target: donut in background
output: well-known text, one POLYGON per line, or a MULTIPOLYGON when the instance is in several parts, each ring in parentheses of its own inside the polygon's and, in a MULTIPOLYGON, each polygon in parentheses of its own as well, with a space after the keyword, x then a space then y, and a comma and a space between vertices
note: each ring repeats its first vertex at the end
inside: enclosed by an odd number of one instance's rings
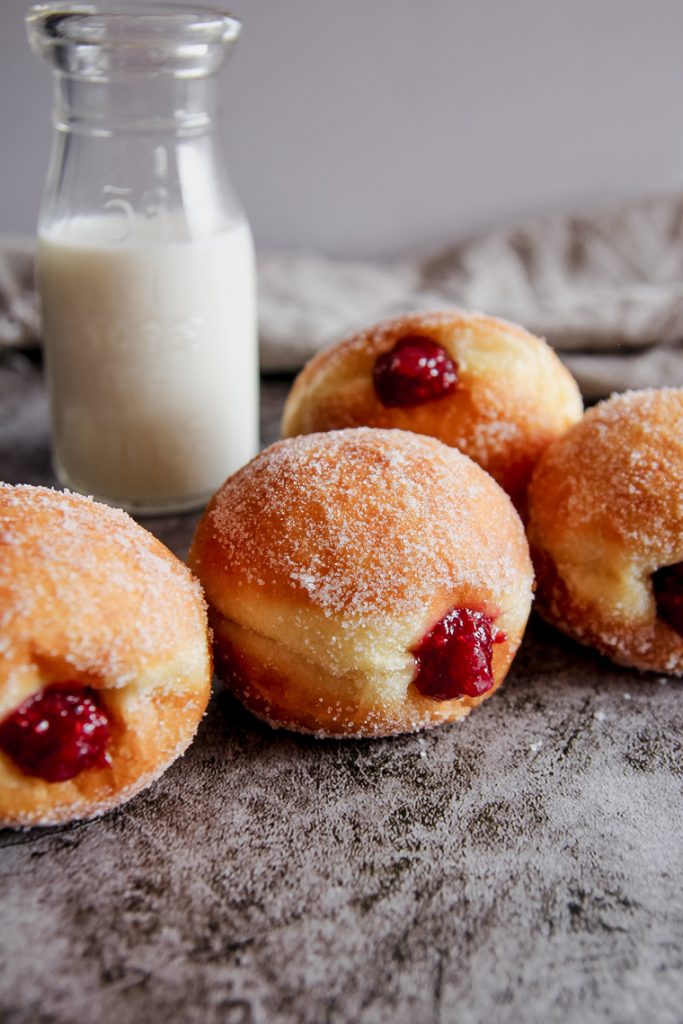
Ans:
POLYGON ((194 537, 188 561, 205 588, 214 636, 217 671, 247 708, 273 725, 323 736, 373 737, 413 731, 464 717, 501 684, 520 642, 531 606, 532 570, 523 526, 506 493, 470 459, 434 439, 402 431, 359 428, 304 436, 274 444, 228 480, 209 504, 194 537))
POLYGON ((157 778, 190 744, 209 699, 211 670, 205 605, 199 584, 177 558, 125 513, 80 496, 39 487, 0 484, 0 824, 4 826, 48 825, 98 815, 124 802, 157 778))
POLYGON ((626 392, 599 404, 546 451, 535 471, 529 493, 528 533, 537 574, 537 608, 548 621, 581 643, 591 645, 619 664, 678 675, 683 674, 683 388, 626 392))
POLYGON ((313 357, 296 378, 283 412, 282 433, 284 437, 355 426, 398 428, 432 436, 464 452, 489 472, 511 497, 520 514, 525 514, 526 491, 533 468, 546 446, 582 416, 582 402, 576 382, 547 343, 518 326, 492 317, 458 311, 407 314, 381 323, 333 345, 313 357))

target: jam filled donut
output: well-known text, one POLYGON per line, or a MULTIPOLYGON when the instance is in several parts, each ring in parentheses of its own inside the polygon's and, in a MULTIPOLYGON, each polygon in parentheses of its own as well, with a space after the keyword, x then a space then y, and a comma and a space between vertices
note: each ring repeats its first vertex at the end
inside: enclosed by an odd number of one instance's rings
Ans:
POLYGON ((285 407, 282 428, 283 437, 354 426, 401 428, 434 437, 464 452, 487 470, 510 495, 518 510, 524 515, 526 491, 533 467, 547 445, 581 417, 582 403, 576 382, 545 341, 512 324, 486 316, 452 311, 410 314, 378 324, 320 352, 304 368, 295 381, 285 407))
POLYGON ((0 825, 8 826, 46 825, 95 816, 119 804, 150 784, 189 745, 209 699, 211 669, 205 606, 199 585, 188 570, 156 539, 124 513, 80 496, 37 487, 1 485, 0 490, 0 825))
POLYGON ((537 466, 529 492, 529 536, 538 579, 537 608, 547 620, 578 641, 593 646, 621 665, 683 675, 683 389, 640 390, 615 396, 588 411, 582 421, 549 448, 537 466))
POLYGON ((273 725, 324 736, 372 737, 407 732, 462 718, 501 684, 520 642, 531 605, 532 571, 524 529, 506 494, 471 459, 433 439, 401 431, 360 428, 309 435, 276 443, 231 477, 211 501, 197 529, 188 560, 205 587, 214 634, 217 668, 229 687, 250 710, 273 725))

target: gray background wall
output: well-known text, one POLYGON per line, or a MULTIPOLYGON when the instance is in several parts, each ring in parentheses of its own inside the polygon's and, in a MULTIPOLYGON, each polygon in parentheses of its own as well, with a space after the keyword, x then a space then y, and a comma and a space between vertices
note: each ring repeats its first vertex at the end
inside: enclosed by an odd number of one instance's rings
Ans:
MULTIPOLYGON (((234 13, 244 20, 243 37, 223 78, 225 120, 223 128, 233 179, 248 210, 259 247, 317 248, 333 255, 389 255, 452 240, 488 225, 551 209, 584 210, 621 198, 677 188, 683 183, 683 1, 675 0, 412 0, 234 0, 234 13)), ((29 52, 23 28, 24 0, 0 0, 0 232, 31 232, 35 221, 49 145, 50 74, 29 52)))

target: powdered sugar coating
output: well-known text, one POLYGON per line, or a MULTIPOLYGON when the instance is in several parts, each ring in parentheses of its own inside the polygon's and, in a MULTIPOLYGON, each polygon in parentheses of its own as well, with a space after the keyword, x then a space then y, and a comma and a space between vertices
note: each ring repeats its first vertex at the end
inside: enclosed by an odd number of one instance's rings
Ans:
POLYGON ((158 774, 189 744, 208 701, 210 677, 206 611, 201 588, 190 572, 163 545, 125 513, 74 494, 39 487, 0 485, 0 720, 10 714, 27 699, 55 682, 92 688, 99 692, 110 722, 109 764, 86 769, 69 780, 54 783, 23 773, 0 751, 0 822, 10 825, 46 824, 93 816, 124 801, 158 774))
POLYGON ((532 573, 522 524, 503 490, 469 458, 433 439, 402 431, 359 428, 303 436, 274 444, 226 482, 210 504, 194 538, 189 561, 204 584, 211 611, 219 662, 225 662, 232 688, 251 709, 271 723, 323 735, 383 735, 422 728, 463 717, 482 698, 463 698, 438 704, 416 692, 414 646, 450 607, 485 610, 510 639, 495 654, 495 685, 501 682, 520 641, 531 602, 532 573))
POLYGON ((0 656, 10 659, 28 643, 44 657, 63 656, 64 648, 68 649, 69 664, 79 673, 95 672, 102 686, 120 687, 130 683, 139 673, 131 663, 131 650, 144 661, 158 657, 160 651, 168 651, 178 642, 173 627, 177 613, 187 614, 186 604, 194 611, 195 623, 201 620, 203 601, 201 588, 188 569, 122 510, 106 506, 85 497, 40 487, 0 485, 0 656), (124 630, 117 607, 123 601, 128 615, 124 630), (47 638, 56 642, 58 633, 59 649, 51 652, 47 638))
POLYGON ((539 607, 545 616, 571 635, 602 650, 618 662, 656 671, 683 672, 683 639, 658 616, 651 578, 656 569, 683 561, 683 389, 665 388, 633 391, 613 396, 587 412, 584 419, 548 450, 535 471, 530 491, 529 535, 539 576, 539 607))
POLYGON ((573 525, 599 527, 610 539, 630 546, 634 557, 645 559, 654 558, 656 564, 674 561, 683 541, 683 389, 665 388, 633 391, 613 396, 587 412, 582 422, 548 451, 534 489, 538 495, 544 477, 551 473, 562 474, 562 484, 556 497, 558 519, 569 516, 573 525))
POLYGON ((463 451, 486 469, 511 496, 518 510, 525 510, 526 491, 533 466, 549 443, 580 418, 583 409, 577 385, 551 348, 541 339, 504 320, 459 310, 409 313, 375 325, 325 349, 310 360, 295 381, 284 410, 282 429, 284 436, 358 426, 405 429, 437 438, 463 451), (372 378, 377 364, 404 339, 416 335, 437 343, 457 368, 458 385, 449 394, 409 407, 385 406, 376 393, 372 378))
POLYGON ((253 580, 252 565, 257 564, 266 585, 285 578, 292 589, 305 592, 308 601, 329 614, 345 613, 355 617, 373 617, 390 610, 395 616, 413 612, 416 607, 429 605, 435 591, 457 587, 475 588, 489 596, 517 584, 516 552, 496 543, 491 522, 475 518, 472 511, 488 499, 504 507, 505 500, 488 476, 474 468, 470 460, 436 441, 400 431, 360 429, 308 435, 274 445, 224 485, 210 514, 219 540, 231 565, 243 565, 247 579, 253 580), (263 544, 270 532, 253 529, 255 518, 279 528, 276 545, 263 544))

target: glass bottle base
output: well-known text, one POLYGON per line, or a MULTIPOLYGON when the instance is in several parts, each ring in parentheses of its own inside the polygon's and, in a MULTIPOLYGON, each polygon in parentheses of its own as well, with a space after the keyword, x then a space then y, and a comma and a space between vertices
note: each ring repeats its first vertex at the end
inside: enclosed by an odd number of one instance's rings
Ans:
POLYGON ((55 460, 53 466, 55 474, 61 486, 71 491, 91 497, 95 500, 104 504, 121 509, 136 517, 147 517, 164 516, 202 511, 220 485, 213 489, 197 495, 159 499, 130 499, 119 496, 105 495, 97 493, 91 489, 84 487, 70 478, 55 460))

